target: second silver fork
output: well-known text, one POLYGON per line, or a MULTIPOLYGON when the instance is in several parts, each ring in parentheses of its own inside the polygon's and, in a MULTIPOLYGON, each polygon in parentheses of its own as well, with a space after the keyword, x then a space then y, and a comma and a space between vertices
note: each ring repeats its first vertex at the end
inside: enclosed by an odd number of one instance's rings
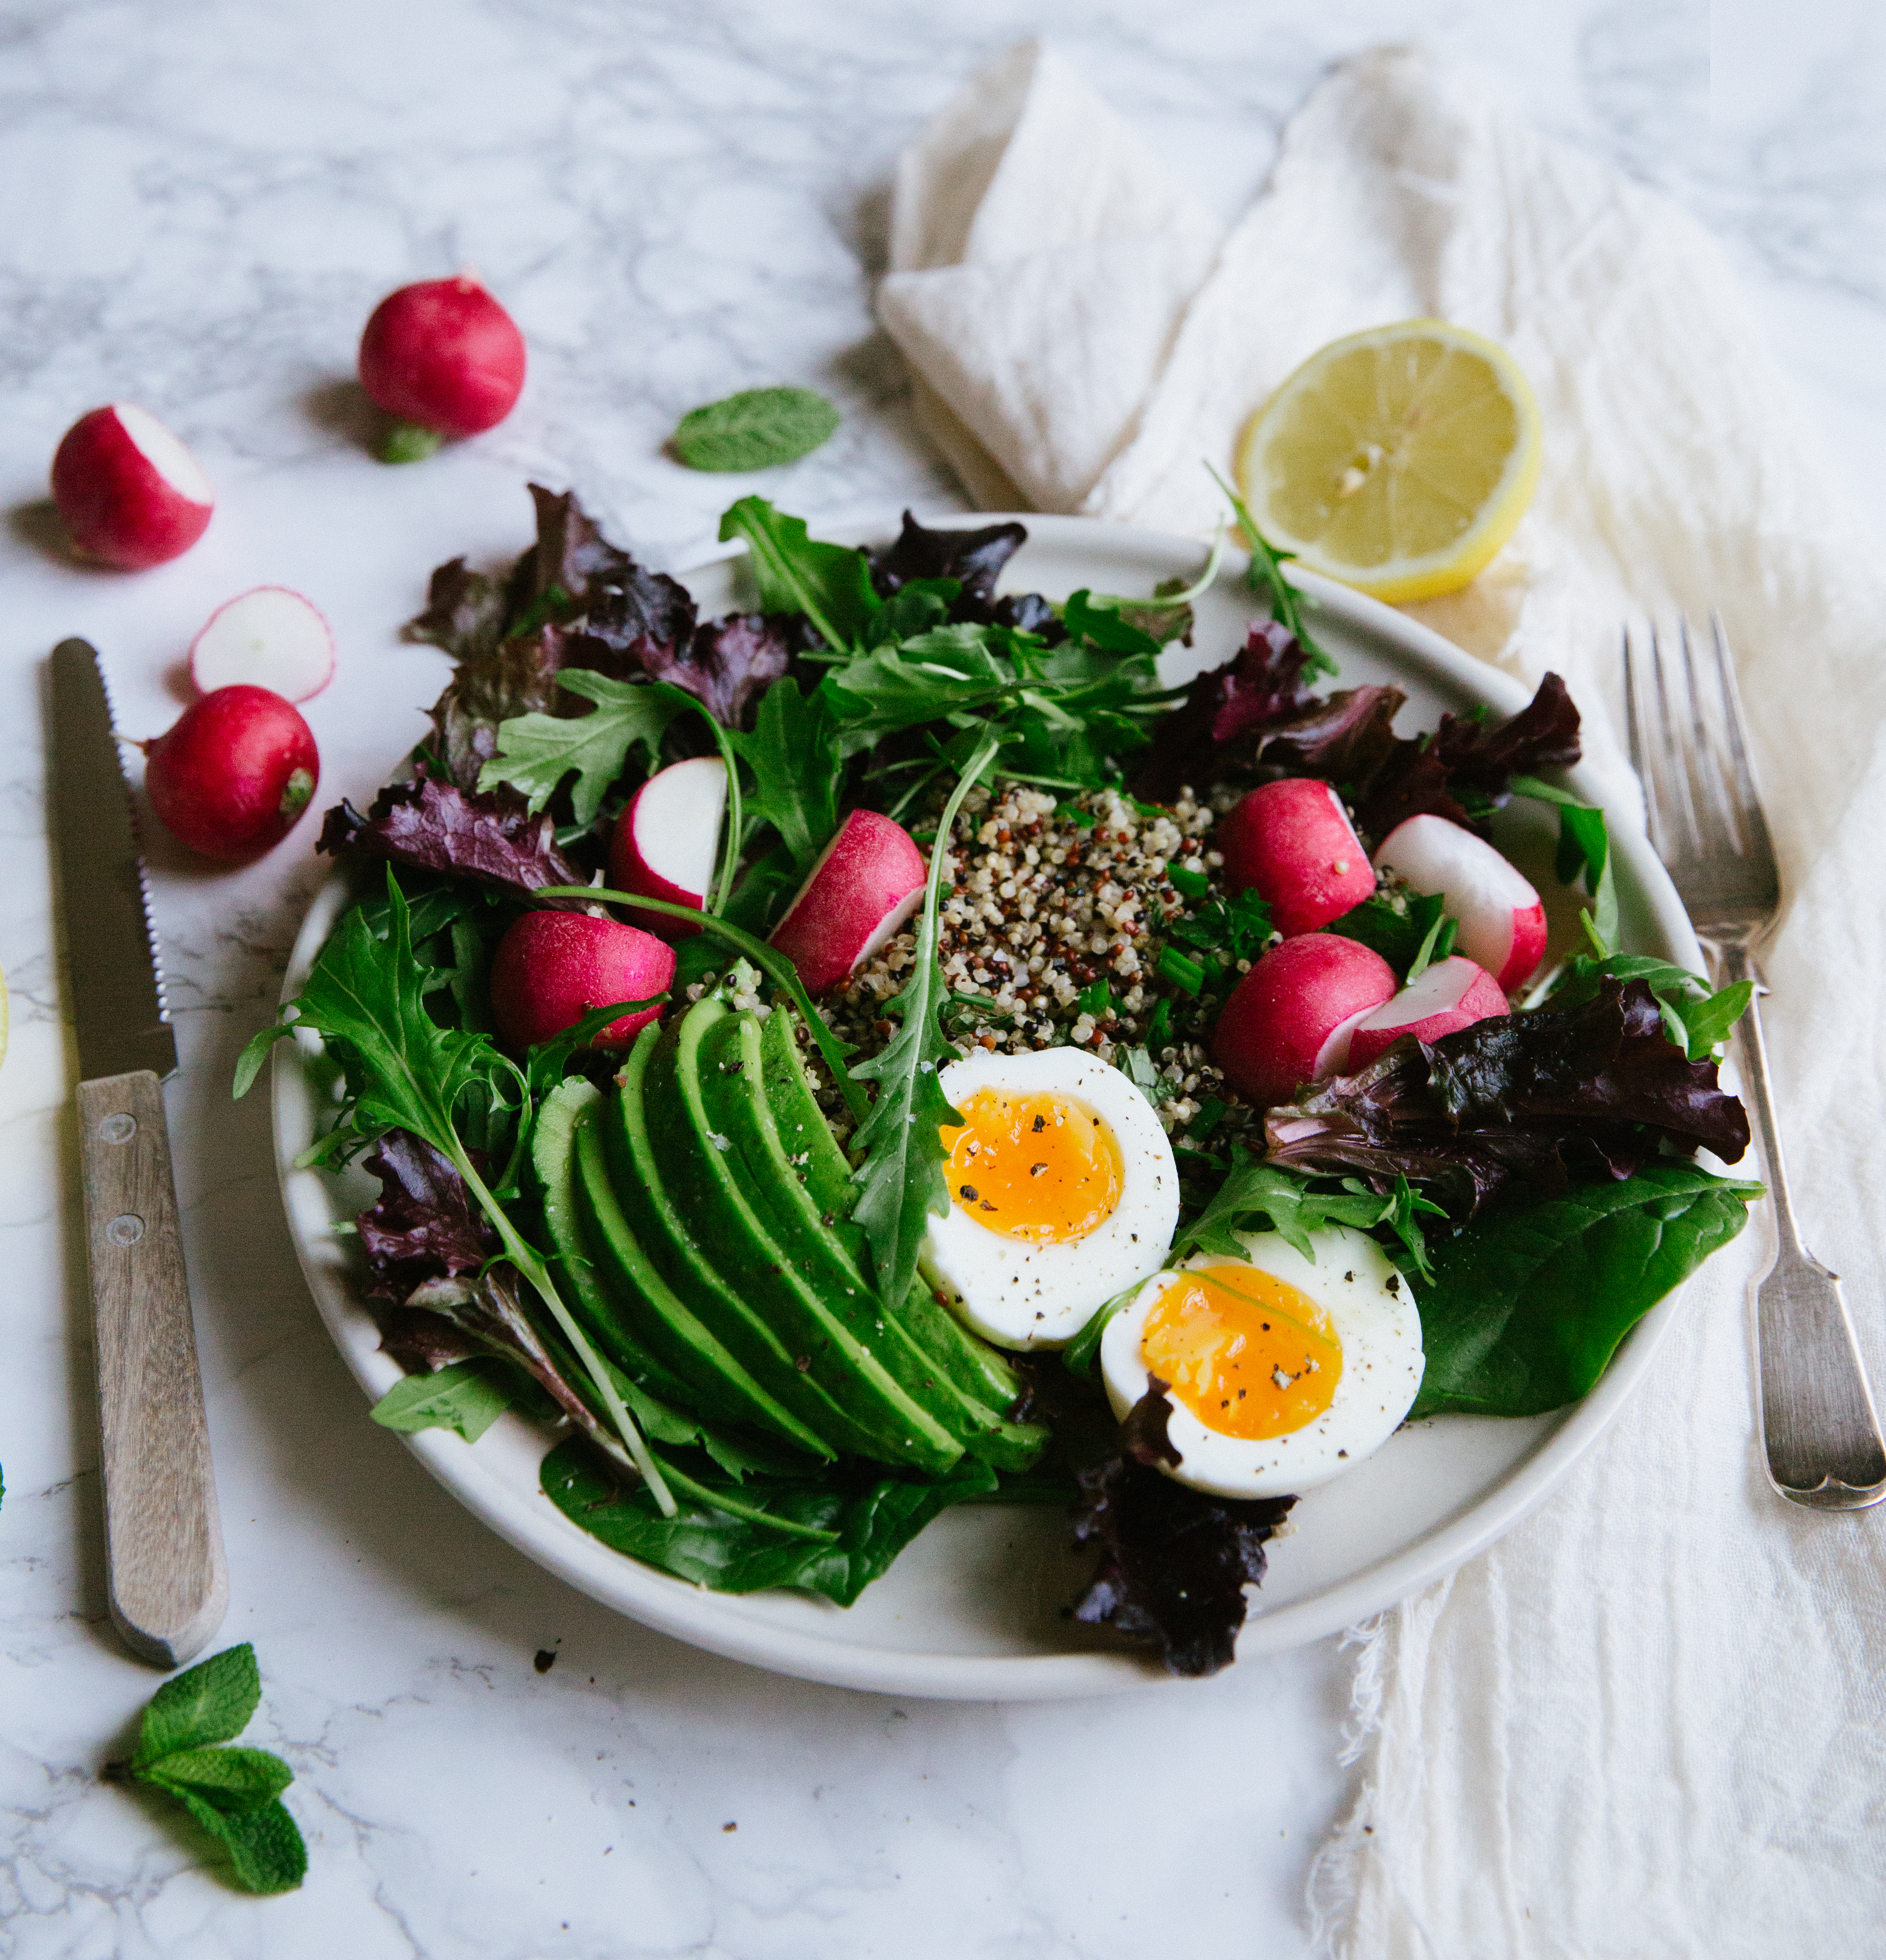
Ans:
POLYGON ((1886 1498, 1886 1448, 1837 1278, 1805 1248, 1795 1221, 1770 1084, 1759 1004, 1765 988, 1754 952, 1778 914, 1780 894, 1776 858, 1750 767, 1739 691, 1720 620, 1712 619, 1709 653, 1699 663, 1689 622, 1682 622, 1673 656, 1653 627, 1646 661, 1624 634, 1627 716, 1631 759, 1643 785, 1651 837, 1700 938, 1713 956, 1719 984, 1749 980, 1755 990, 1738 1032, 1748 1099, 1754 1110, 1774 1211, 1778 1246, 1773 1266, 1754 1284, 1762 1429, 1767 1476, 1781 1497, 1817 1509, 1859 1510, 1886 1498))

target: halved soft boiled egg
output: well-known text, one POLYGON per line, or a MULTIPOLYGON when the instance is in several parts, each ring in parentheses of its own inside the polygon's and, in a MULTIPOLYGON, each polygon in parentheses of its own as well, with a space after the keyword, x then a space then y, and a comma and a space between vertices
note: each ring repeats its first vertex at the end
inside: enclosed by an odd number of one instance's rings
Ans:
POLYGON ((1178 1482, 1231 1498, 1297 1493, 1341 1474, 1380 1446, 1405 1418, 1422 1382, 1424 1360, 1418 1311, 1406 1283, 1374 1239, 1347 1227, 1328 1227, 1312 1233, 1312 1262, 1273 1232, 1236 1235, 1245 1258, 1202 1254, 1152 1278, 1105 1328, 1099 1346, 1102 1373, 1114 1411, 1123 1421, 1156 1377, 1166 1384, 1172 1410, 1166 1432, 1180 1461, 1158 1465, 1178 1482))
POLYGON ((1166 1259, 1178 1217, 1178 1181, 1171 1146, 1150 1105, 1124 1074, 1076 1048, 1057 1048, 1016 1055, 976 1052, 943 1070, 940 1085, 965 1122, 942 1128, 951 1208, 930 1225, 921 1260, 925 1276, 962 1319, 988 1340, 1010 1348, 1052 1348, 1067 1343, 1106 1300, 1158 1270, 1166 1259))

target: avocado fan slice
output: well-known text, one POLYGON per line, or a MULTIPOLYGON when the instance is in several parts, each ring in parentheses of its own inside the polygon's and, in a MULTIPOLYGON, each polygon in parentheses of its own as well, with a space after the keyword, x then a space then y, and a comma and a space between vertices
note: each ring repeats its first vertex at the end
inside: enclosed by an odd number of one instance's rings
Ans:
POLYGON ((665 1402, 693 1399, 689 1386, 639 1341, 616 1304, 587 1243, 577 1203, 577 1137, 602 1096, 593 1083, 575 1076, 558 1083, 542 1102, 531 1135, 530 1153, 556 1272, 580 1318, 607 1357, 636 1386, 665 1402))
POLYGON ((844 1430, 819 1425, 835 1441, 847 1432, 857 1454, 928 1472, 948 1469, 962 1456, 963 1446, 937 1419, 903 1390, 882 1362, 829 1306, 771 1232, 744 1184, 731 1139, 708 1114, 701 1074, 701 1043, 735 1012, 723 999, 711 994, 689 1009, 656 1047, 648 1065, 643 1094, 662 1172, 699 1263, 793 1355, 802 1382, 827 1398, 844 1430))
POLYGON ((1030 1468, 1049 1440, 1045 1427, 1010 1424, 1001 1408, 991 1408, 963 1389, 919 1345, 900 1316, 887 1312, 838 1232, 825 1222, 806 1186, 805 1167, 787 1156, 764 1087, 762 1023, 752 1014, 733 1013, 712 1026, 699 1045, 698 1074, 706 1115, 714 1130, 731 1139, 743 1188, 782 1252, 833 1312, 908 1395, 975 1455, 1000 1468, 1030 1468))
MULTIPOLYGON (((762 1031, 763 1080, 780 1138, 789 1155, 803 1157, 806 1189, 822 1217, 830 1217, 854 1265, 868 1271, 863 1233, 848 1221, 857 1195, 848 1164, 819 1106, 794 1036, 795 1016, 782 1002, 768 1018, 762 1031)), ((1023 1383, 996 1351, 967 1329, 937 1297, 920 1274, 897 1312, 916 1342, 965 1394, 985 1406, 1005 1411, 1022 1393, 1023 1383)))
POLYGON ((690 1386, 683 1404, 704 1416, 749 1423, 817 1458, 830 1459, 841 1447, 774 1393, 771 1382, 756 1377, 695 1309, 696 1297, 677 1293, 657 1262, 654 1249, 665 1230, 661 1216, 669 1203, 654 1170, 641 1108, 642 1081, 653 1047, 653 1024, 631 1052, 618 1096, 605 1098, 578 1127, 577 1147, 578 1214, 602 1271, 640 1339, 690 1386))

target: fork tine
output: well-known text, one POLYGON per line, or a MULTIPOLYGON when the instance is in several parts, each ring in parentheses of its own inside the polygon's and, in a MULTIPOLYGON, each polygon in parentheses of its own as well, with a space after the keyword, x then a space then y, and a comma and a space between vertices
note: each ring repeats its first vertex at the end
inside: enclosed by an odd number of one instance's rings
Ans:
POLYGON ((1719 613, 1712 609, 1710 616, 1711 635, 1718 686, 1735 780, 1740 819, 1751 849, 1766 851, 1771 848, 1768 830, 1754 779, 1745 739, 1745 721, 1735 668, 1728 646, 1725 630, 1719 613))
POLYGON ((1659 712, 1662 754, 1655 768, 1662 784, 1674 785, 1674 794, 1687 837, 1689 854, 1700 858, 1703 853, 1703 842, 1690 788, 1690 775, 1671 710, 1666 663, 1661 638, 1654 620, 1650 627, 1652 668, 1659 712))
POLYGON ((1654 849, 1662 855, 1665 829, 1658 794, 1655 771, 1651 768, 1646 752, 1640 699, 1641 682, 1640 664, 1630 626, 1627 623, 1621 632, 1626 729, 1630 759, 1643 791, 1648 833, 1654 849))
POLYGON ((1690 625, 1686 616, 1680 616, 1679 629, 1685 680, 1689 695, 1693 740, 1690 751, 1692 772, 1706 800, 1699 803, 1699 819, 1712 816, 1715 820, 1715 835, 1705 841, 1705 848, 1724 845, 1739 854, 1744 842, 1737 817, 1737 803, 1723 771, 1722 745, 1708 724, 1704 696, 1698 684, 1690 625))

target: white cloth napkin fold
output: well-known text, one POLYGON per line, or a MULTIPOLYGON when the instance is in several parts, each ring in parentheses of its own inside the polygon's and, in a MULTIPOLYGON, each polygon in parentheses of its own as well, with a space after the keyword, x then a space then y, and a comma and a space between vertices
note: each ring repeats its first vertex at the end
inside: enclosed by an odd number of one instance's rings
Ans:
MULTIPOLYGON (((1201 459, 1225 471, 1244 419, 1293 365, 1331 337, 1402 317, 1444 316, 1508 344, 1540 396, 1547 459, 1535 507, 1506 553, 1466 593, 1410 609, 1524 678, 1563 673, 1585 711, 1593 759, 1617 768, 1617 628, 1627 608, 1719 609, 1735 648, 1789 902, 1770 955, 1768 1029, 1800 1208, 1814 1250, 1842 1271, 1875 1379, 1886 1374, 1886 1270, 1877 1194, 1886 1187, 1886 908, 1879 867, 1886 831, 1886 574, 1846 521, 1837 478, 1811 441, 1721 253, 1682 212, 1598 162, 1544 141, 1506 110, 1493 88, 1406 49, 1376 50, 1334 70, 1290 124, 1268 191, 1223 238, 1118 118, 1050 51, 1023 46, 977 76, 905 154, 879 315, 918 374, 924 421, 979 504, 1070 511, 1202 533, 1219 508, 1201 459)), ((1772 1497, 1757 1457, 1745 1287, 1770 1230, 1764 1214, 1697 1280, 1649 1380, 1556 1498, 1484 1557, 1358 1635, 1359 1805, 1317 1860, 1310 1903, 1326 1951, 1372 1960, 1416 1957, 1886 1953, 1886 1514, 1809 1515, 1772 1497)))

